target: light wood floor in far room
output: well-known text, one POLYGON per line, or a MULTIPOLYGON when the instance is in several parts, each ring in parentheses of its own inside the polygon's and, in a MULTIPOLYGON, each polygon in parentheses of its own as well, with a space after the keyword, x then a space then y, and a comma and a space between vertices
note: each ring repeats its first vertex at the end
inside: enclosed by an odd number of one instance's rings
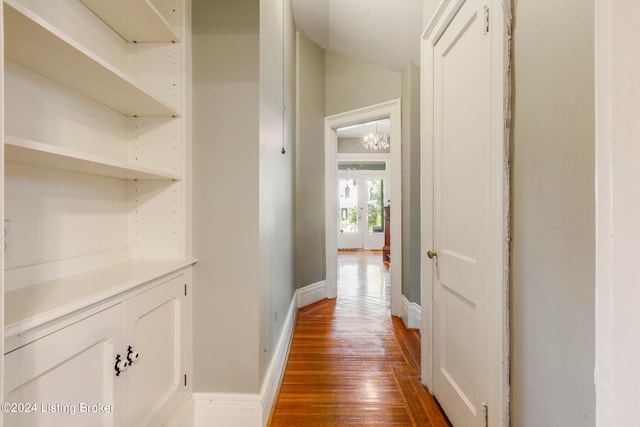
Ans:
POLYGON ((381 251, 340 251, 338 258, 338 299, 324 300, 303 308, 299 311, 290 352, 282 384, 274 406, 269 425, 273 427, 365 425, 388 426, 396 425, 411 426, 450 426, 436 401, 419 382, 419 362, 420 336, 416 330, 407 330, 400 319, 390 316, 390 291, 389 268, 383 264, 381 251))

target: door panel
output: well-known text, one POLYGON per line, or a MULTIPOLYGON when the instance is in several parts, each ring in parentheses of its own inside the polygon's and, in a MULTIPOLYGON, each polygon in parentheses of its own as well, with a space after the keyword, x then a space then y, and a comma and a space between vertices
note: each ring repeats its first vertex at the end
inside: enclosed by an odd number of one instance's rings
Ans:
POLYGON ((184 348, 186 318, 185 295, 184 291, 185 281, 184 276, 180 276, 149 290, 133 298, 125 303, 125 316, 126 346, 132 346, 131 358, 134 362, 128 369, 125 376, 125 424, 133 426, 159 425, 160 420, 164 420, 187 393, 183 376, 186 372, 184 348))
POLYGON ((483 403, 488 397, 486 315, 488 275, 486 254, 489 250, 487 236, 488 220, 490 129, 490 39, 484 30, 484 2, 476 0, 469 0, 463 3, 434 47, 434 243, 437 250, 437 257, 434 287, 434 393, 454 426, 480 426, 484 424, 483 403))
POLYGON ((339 200, 339 210, 338 249, 345 249, 362 248, 361 217, 359 202, 359 183, 358 179, 352 178, 340 178, 338 182, 339 200))
POLYGON ((469 411, 476 412, 475 397, 477 393, 475 379, 475 365, 468 360, 476 353, 478 344, 477 333, 473 328, 467 327, 475 321, 476 304, 444 285, 440 292, 440 302, 442 317, 443 338, 442 343, 440 369, 445 381, 446 386, 450 386, 465 404, 469 411))
POLYGON ((364 213, 366 222, 366 230, 363 236, 363 247, 366 249, 374 249, 378 250, 383 248, 384 244, 384 232, 383 203, 385 185, 385 180, 380 178, 370 178, 361 180, 367 184, 363 186, 367 193, 363 197, 366 201, 366 212, 364 213))
POLYGON ((60 330, 5 355, 4 385, 5 395, 4 401, 18 404, 29 403, 34 405, 29 412, 8 412, 3 415, 5 426, 45 426, 49 427, 96 426, 121 426, 121 398, 122 376, 115 377, 114 366, 115 355, 122 347, 122 307, 118 305, 60 330))

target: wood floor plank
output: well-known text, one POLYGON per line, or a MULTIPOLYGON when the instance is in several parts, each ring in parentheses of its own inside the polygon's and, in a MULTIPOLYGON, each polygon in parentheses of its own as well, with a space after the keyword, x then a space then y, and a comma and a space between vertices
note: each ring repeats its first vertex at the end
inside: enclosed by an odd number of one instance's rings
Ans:
POLYGON ((298 315, 286 368, 269 422, 271 427, 316 426, 398 426, 451 427, 437 402, 420 383, 420 338, 418 330, 406 330, 401 320, 390 316, 390 292, 389 269, 381 261, 381 251, 340 251, 338 258, 338 298, 334 300, 323 300, 300 309, 298 315))

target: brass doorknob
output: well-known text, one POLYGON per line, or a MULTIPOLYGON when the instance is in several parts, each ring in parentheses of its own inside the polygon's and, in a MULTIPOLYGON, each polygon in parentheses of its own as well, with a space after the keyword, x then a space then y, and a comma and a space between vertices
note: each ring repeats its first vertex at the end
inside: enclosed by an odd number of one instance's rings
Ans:
POLYGON ((430 259, 434 259, 432 258, 437 257, 437 253, 431 250, 430 249, 427 253, 427 254, 429 258, 430 259))

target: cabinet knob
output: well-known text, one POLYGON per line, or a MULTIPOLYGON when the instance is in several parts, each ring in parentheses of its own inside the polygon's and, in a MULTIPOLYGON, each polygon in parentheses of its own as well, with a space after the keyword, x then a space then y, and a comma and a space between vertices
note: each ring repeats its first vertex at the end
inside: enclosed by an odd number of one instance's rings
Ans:
POLYGON ((434 259, 432 258, 437 257, 437 253, 435 251, 429 250, 427 253, 427 255, 429 259, 434 259))

